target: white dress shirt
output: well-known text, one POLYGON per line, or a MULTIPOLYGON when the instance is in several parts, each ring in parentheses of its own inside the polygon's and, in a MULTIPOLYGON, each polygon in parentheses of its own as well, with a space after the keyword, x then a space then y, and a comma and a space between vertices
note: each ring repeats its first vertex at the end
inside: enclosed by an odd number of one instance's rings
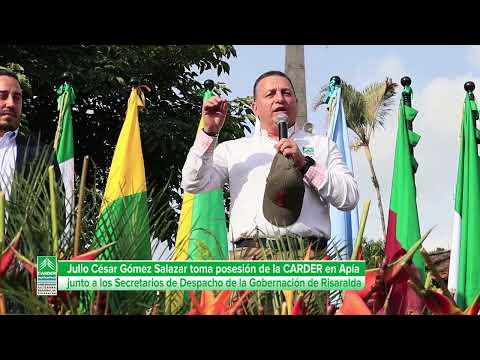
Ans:
POLYGON ((257 128, 252 137, 246 137, 221 143, 216 146, 217 138, 209 136, 202 131, 199 132, 195 142, 188 154, 182 173, 182 187, 186 192, 197 193, 222 188, 225 183, 229 184, 231 200, 230 205, 230 217, 229 240, 235 242, 241 238, 274 237, 281 235, 294 234, 306 237, 311 236, 330 238, 329 203, 342 210, 349 210, 355 207, 359 198, 357 182, 345 164, 334 142, 323 136, 313 135, 291 127, 288 136, 295 141, 304 155, 308 155, 316 161, 315 166, 310 167, 304 177, 305 191, 301 214, 295 223, 287 227, 276 227, 266 220, 263 214, 263 200, 266 181, 274 157, 277 152, 273 145, 279 142, 269 137, 263 129, 257 128))
POLYGON ((17 153, 16 137, 18 133, 18 130, 6 132, 0 139, 0 186, 3 191, 5 195, 6 200, 8 201, 10 197, 11 189, 15 168, 17 153))

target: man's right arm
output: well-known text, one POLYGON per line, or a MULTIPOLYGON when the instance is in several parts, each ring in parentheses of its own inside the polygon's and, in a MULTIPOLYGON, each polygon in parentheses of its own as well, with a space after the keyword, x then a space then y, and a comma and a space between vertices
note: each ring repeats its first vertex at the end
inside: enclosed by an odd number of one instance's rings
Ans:
POLYGON ((204 131, 200 130, 197 135, 195 142, 188 154, 182 172, 182 176, 181 187, 187 192, 195 194, 196 193, 205 192, 222 187, 228 181, 228 169, 225 155, 221 146, 214 151, 217 143, 217 137, 207 135, 204 131))

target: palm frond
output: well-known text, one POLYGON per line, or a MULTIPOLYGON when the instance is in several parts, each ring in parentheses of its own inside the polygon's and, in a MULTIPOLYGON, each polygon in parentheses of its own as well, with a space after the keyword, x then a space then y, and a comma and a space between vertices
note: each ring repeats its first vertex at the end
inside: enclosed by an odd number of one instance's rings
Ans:
MULTIPOLYGON (((359 138, 356 143, 356 147, 369 144, 372 135, 377 126, 383 126, 385 119, 391 110, 398 84, 392 82, 388 77, 385 81, 374 83, 368 86, 362 91, 358 90, 346 81, 342 80, 341 85, 344 109, 347 121, 347 125, 355 134, 359 138)), ((318 109, 324 102, 328 92, 328 83, 321 87, 319 94, 316 98, 314 104, 314 110, 318 109)))
POLYGON ((325 104, 325 100, 328 92, 328 84, 326 84, 321 86, 319 93, 314 99, 314 100, 313 108, 315 112, 321 105, 325 104))
POLYGON ((365 102, 365 117, 367 124, 367 129, 369 138, 377 126, 384 126, 385 117, 390 113, 394 99, 393 98, 396 94, 396 88, 398 84, 392 82, 392 79, 386 77, 386 81, 374 83, 366 87, 362 92, 365 102))
POLYGON ((368 140, 367 133, 365 113, 365 100, 363 94, 357 90, 350 84, 342 80, 341 86, 342 90, 342 96, 344 108, 345 113, 347 121, 347 125, 357 136, 360 141, 365 144, 368 140))
MULTIPOLYGON (((6 204, 7 222, 6 244, 22 227, 22 240, 18 250, 25 258, 35 264, 37 255, 49 255, 53 253, 52 244, 50 206, 48 186, 48 167, 52 155, 46 147, 36 153, 36 161, 30 162, 17 172, 13 181, 10 199, 6 204)), ((165 188, 153 189, 146 195, 148 217, 140 217, 141 209, 137 205, 131 206, 126 202, 120 202, 124 215, 119 217, 117 212, 106 213, 105 241, 120 240, 121 244, 108 249, 113 259, 134 259, 140 245, 138 239, 141 233, 150 230, 150 234, 154 234, 157 242, 162 241, 168 227, 174 226, 174 212, 169 205, 165 184, 165 188)), ((88 314, 93 294, 89 292, 78 292, 79 302, 63 303, 36 295, 35 278, 31 276, 20 262, 16 260, 2 280, 0 287, 7 299, 9 313, 38 314, 88 314)), ((87 184, 86 191, 85 205, 82 221, 80 253, 84 253, 101 245, 96 238, 98 217, 101 204, 102 194, 97 188, 96 170, 94 166, 92 184, 87 184)), ((133 292, 117 292, 107 292, 109 314, 146 314, 161 300, 158 295, 151 291, 133 292)), ((64 238, 61 244, 60 254, 64 260, 73 256, 73 240, 71 235, 64 238)), ((61 184, 56 185, 58 199, 59 234, 63 232, 65 214, 61 212, 64 196, 61 184)), ((75 217, 67 221, 76 221, 75 217)))

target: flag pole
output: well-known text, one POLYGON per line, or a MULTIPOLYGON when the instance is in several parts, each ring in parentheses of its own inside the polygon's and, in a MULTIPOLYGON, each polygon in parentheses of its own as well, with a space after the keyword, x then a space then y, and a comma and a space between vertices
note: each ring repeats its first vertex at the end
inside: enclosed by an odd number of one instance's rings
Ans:
POLYGON ((74 256, 78 256, 80 253, 80 233, 82 222, 84 203, 85 189, 86 177, 88 170, 89 155, 84 157, 80 185, 79 198, 77 210, 77 214, 75 226, 74 239, 74 256))
POLYGON ((56 194, 55 187, 55 183, 54 166, 52 165, 48 167, 49 183, 50 204, 51 214, 52 235, 53 243, 53 254, 58 257, 58 234, 57 217, 56 194))
POLYGON ((341 80, 339 76, 335 75, 330 78, 326 99, 324 101, 327 105, 327 130, 326 128, 327 132, 331 124, 334 107, 329 105, 333 105, 334 94, 336 90, 341 84, 341 80))
MULTIPOLYGON (((407 76, 403 76, 401 80, 401 85, 405 88, 402 92, 402 96, 404 101, 404 104, 410 107, 412 106, 411 102, 411 98, 412 92, 410 88, 409 90, 411 83, 411 78, 407 76)), ((407 123, 407 127, 409 130, 413 130, 412 128, 412 124, 410 121, 408 125, 407 123)))
MULTIPOLYGON (((412 81, 410 77, 406 76, 405 76, 401 78, 401 84, 404 88, 402 92, 402 96, 403 100, 405 106, 412 107, 412 92, 413 92, 410 86, 412 81)), ((413 121, 407 121, 406 125, 408 130, 413 132, 413 121)), ((413 147, 410 143, 410 152, 413 158, 414 152, 413 147)), ((414 167, 413 170, 413 175, 415 176, 416 169, 414 167)))
MULTIPOLYGON (((469 81, 464 84, 464 88, 467 93, 468 93, 470 100, 475 100, 475 98, 473 92, 475 90, 475 86, 474 82, 470 81, 469 81)), ((475 121, 478 117, 478 111, 477 114, 474 115, 475 121)))

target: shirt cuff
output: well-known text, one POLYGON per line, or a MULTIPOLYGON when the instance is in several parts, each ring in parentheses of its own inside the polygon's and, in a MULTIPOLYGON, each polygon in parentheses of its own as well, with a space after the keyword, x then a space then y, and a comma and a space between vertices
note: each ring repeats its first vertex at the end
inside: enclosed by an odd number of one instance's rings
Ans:
POLYGON ((327 180, 327 175, 326 170, 322 165, 317 163, 309 168, 305 174, 304 177, 304 181, 309 185, 310 185, 314 186, 317 190, 318 191, 326 184, 327 180))
POLYGON ((208 153, 209 154, 213 153, 213 151, 216 145, 218 138, 219 137, 214 136, 210 136, 206 134, 203 130, 199 130, 194 143, 193 147, 200 156, 202 156, 208 153))

